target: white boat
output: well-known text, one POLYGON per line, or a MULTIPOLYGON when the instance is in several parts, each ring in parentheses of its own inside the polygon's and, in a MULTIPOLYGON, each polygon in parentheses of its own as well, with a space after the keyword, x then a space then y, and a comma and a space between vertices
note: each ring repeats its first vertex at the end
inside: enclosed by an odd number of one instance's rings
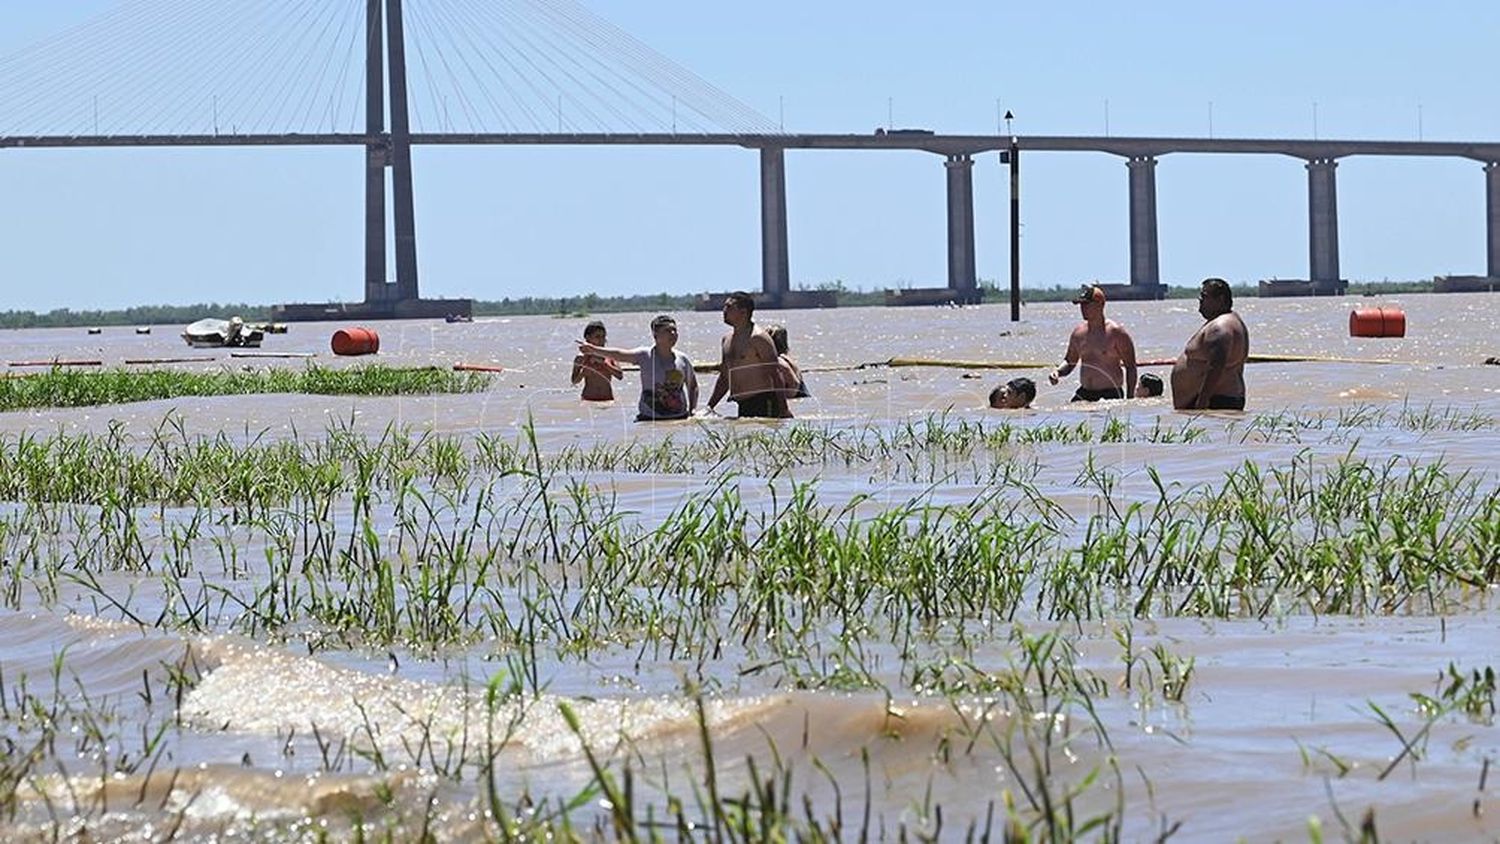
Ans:
POLYGON ((201 319, 187 326, 181 335, 188 345, 195 348, 240 347, 249 348, 260 347, 265 333, 259 326, 247 326, 238 316, 228 320, 209 318, 201 319))

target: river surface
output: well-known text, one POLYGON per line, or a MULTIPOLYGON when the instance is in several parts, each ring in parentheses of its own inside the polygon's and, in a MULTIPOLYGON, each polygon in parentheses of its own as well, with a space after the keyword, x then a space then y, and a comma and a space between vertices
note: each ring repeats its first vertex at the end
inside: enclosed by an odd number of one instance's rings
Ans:
MULTIPOLYGON (((752 777, 785 776, 795 818, 812 814, 847 838, 923 833, 948 841, 1005 821, 1004 792, 1024 808, 1038 741, 1058 784, 1098 775, 1076 798, 1078 820, 1107 814, 1129 840, 1307 840, 1314 824, 1330 839, 1356 833, 1368 815, 1386 840, 1494 840, 1500 833, 1488 767, 1500 754, 1492 697, 1430 717, 1413 693, 1441 699, 1449 666, 1462 678, 1500 662, 1500 616, 1483 582, 1448 600, 1315 612, 1298 605, 1218 615, 1159 609, 1062 620, 1029 601, 1005 616, 967 618, 937 636, 978 677, 1018 675, 1034 699, 1018 637, 1056 633, 1073 650, 1068 664, 1095 680, 1091 712, 1077 707, 1055 717, 979 687, 943 693, 915 680, 905 641, 876 624, 851 681, 831 643, 856 639, 821 620, 801 633, 812 652, 797 671, 766 657, 775 648, 736 636, 741 617, 722 618, 717 646, 680 653, 628 637, 567 652, 549 638, 527 662, 485 638, 448 648, 328 644, 311 626, 260 633, 221 612, 203 629, 162 621, 164 580, 248 594, 265 584, 263 541, 246 538, 246 570, 225 574, 211 545, 200 545, 191 572, 171 574, 164 531, 146 530, 145 562, 88 589, 66 573, 89 563, 66 557, 89 528, 59 526, 54 583, 43 584, 11 558, 0 625, 0 671, 9 705, 0 714, 14 756, 35 730, 20 713, 21 687, 82 713, 0 811, 10 836, 145 840, 168 832, 191 838, 346 837, 355 816, 414 835, 413 816, 444 840, 484 838, 485 789, 477 773, 420 746, 438 736, 476 746, 488 723, 510 725, 495 783, 505 806, 582 798, 574 809, 581 836, 608 835, 608 804, 583 791, 593 778, 584 748, 558 704, 568 703, 590 748, 608 765, 632 760, 639 813, 667 819, 668 793, 706 824, 703 719, 723 792, 745 792, 752 777), (486 702, 487 683, 515 681, 524 664, 535 673, 518 693, 486 702), (1164 678, 1191 662, 1191 676, 1174 694, 1164 678), (73 741, 96 723, 103 744, 73 741), (1143 660, 1128 662, 1127 631, 1143 660)), ((336 324, 298 324, 266 339, 262 352, 315 352, 316 358, 230 357, 225 350, 187 350, 171 328, 0 331, 0 361, 97 360, 112 368, 137 359, 211 356, 213 361, 158 364, 183 369, 478 363, 504 368, 484 393, 430 397, 237 396, 0 413, 0 437, 102 435, 114 430, 141 443, 170 420, 188 437, 225 435, 234 444, 317 439, 338 428, 378 439, 389 426, 456 437, 519 437, 529 419, 543 455, 618 444, 626 450, 801 428, 891 437, 910 426, 1079 426, 1095 433, 1081 441, 1052 437, 944 463, 902 453, 756 473, 753 460, 725 479, 705 463, 575 473, 647 530, 692 498, 734 485, 747 512, 768 513, 798 484, 815 484, 820 504, 869 516, 911 500, 951 506, 1007 491, 991 469, 1005 460, 1029 466, 1028 483, 1060 508, 1058 543, 1083 547, 1091 513, 1157 500, 1156 479, 1178 490, 1217 486, 1241 467, 1327 466, 1351 458, 1405 472, 1436 465, 1493 498, 1500 472, 1500 367, 1483 364, 1500 350, 1494 293, 1364 298, 1241 300, 1253 353, 1310 357, 1247 366, 1248 412, 1176 413, 1167 399, 1070 405, 1076 381, 1047 385, 1078 312, 1068 304, 1029 304, 1013 324, 1007 306, 766 312, 759 321, 785 324, 812 398, 794 402, 795 421, 743 422, 714 417, 651 425, 634 424, 636 375, 616 383, 616 403, 582 404, 567 374, 585 318, 528 317, 377 323, 382 348, 375 358, 333 358, 327 346, 336 324), (1351 308, 1400 306, 1408 318, 1405 338, 1350 338, 1351 308), (1030 411, 986 410, 989 389, 1015 374, 1036 379, 1040 393, 1030 411), (1012 361, 1017 370, 878 366, 889 359, 1012 361)), ((1201 321, 1193 301, 1110 303, 1107 314, 1132 331, 1140 360, 1173 359, 1201 321)), ((697 363, 714 361, 723 327, 717 313, 678 313, 682 350, 697 363)), ((604 314, 611 346, 646 346, 650 314, 604 314)), ((700 375, 704 401, 715 377, 700 375)))

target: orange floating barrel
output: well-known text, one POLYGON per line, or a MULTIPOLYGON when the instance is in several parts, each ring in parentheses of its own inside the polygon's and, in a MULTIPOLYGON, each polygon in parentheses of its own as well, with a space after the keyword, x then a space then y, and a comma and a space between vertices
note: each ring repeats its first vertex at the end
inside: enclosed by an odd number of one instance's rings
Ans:
POLYGON ((378 353, 379 348, 379 336, 373 329, 365 327, 354 327, 335 331, 332 337, 331 346, 334 354, 342 356, 355 356, 378 353))
POLYGON ((1391 307, 1363 308, 1352 311, 1349 320, 1350 337, 1404 337, 1406 330, 1406 317, 1402 309, 1391 307))

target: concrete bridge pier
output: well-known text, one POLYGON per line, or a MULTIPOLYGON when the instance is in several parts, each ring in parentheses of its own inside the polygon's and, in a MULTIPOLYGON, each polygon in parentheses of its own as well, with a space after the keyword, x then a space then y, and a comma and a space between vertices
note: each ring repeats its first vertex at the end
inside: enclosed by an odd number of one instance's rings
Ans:
POLYGON ((426 318, 471 315, 471 299, 421 299, 419 291, 403 18, 401 0, 366 0, 366 46, 365 241, 364 301, 360 303, 290 303, 272 308, 272 319, 291 321, 354 319, 426 318), (387 282, 387 204, 393 219, 396 284, 387 282), (387 171, 390 175, 391 203, 387 203, 387 171), (387 109, 387 81, 389 85, 389 113, 387 109))
POLYGON ((1486 221, 1487 243, 1487 276, 1491 278, 1500 278, 1500 162, 1490 162, 1485 165, 1487 206, 1486 221))
POLYGON ((1335 172, 1338 160, 1332 158, 1313 158, 1305 165, 1309 175, 1309 235, 1310 279, 1314 295, 1337 295, 1344 292, 1345 284, 1340 276, 1339 263, 1336 182, 1335 172))
POLYGON ((790 290, 784 149, 780 147, 765 147, 760 150, 761 166, 761 204, 762 282, 763 303, 773 307, 782 303, 790 290))
POLYGON ((388 37, 390 101, 390 131, 394 240, 396 267, 396 300, 415 301, 420 298, 418 280, 410 136, 404 48, 404 28, 401 0, 386 0, 388 10, 387 33, 388 37))
POLYGON ((1131 156, 1127 162, 1129 176, 1130 286, 1152 294, 1149 298, 1160 298, 1159 244, 1158 237, 1155 175, 1157 159, 1153 156, 1131 156))
POLYGON ((954 301, 963 304, 979 302, 975 253, 975 237, 973 199, 973 158, 968 154, 947 156, 945 163, 947 175, 948 277, 948 287, 953 293, 954 301))
POLYGON ((386 148, 378 142, 366 145, 365 224, 365 273, 364 302, 382 302, 389 298, 390 286, 386 280, 387 267, 386 258, 386 172, 388 157, 386 148))
MULTIPOLYGON (((381 140, 373 140, 366 143, 365 229, 365 303, 384 302, 389 297, 389 286, 386 281, 386 169, 389 165, 388 146, 381 140)), ((385 99, 383 45, 383 0, 367 0, 366 70, 367 118, 366 132, 372 138, 380 138, 385 130, 385 99)))

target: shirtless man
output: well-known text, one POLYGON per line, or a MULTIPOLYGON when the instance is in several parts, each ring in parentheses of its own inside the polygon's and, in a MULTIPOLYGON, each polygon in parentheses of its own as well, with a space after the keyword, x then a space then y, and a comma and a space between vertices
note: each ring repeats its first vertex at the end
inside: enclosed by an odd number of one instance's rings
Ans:
POLYGON ((1080 305, 1084 320, 1071 333, 1064 362, 1049 375, 1049 382, 1055 385, 1081 363, 1080 386, 1072 398, 1073 402, 1134 397, 1137 373, 1135 347, 1129 332, 1121 325, 1104 317, 1105 295, 1101 287, 1085 285, 1073 303, 1080 305))
POLYGON ((738 418, 791 418, 786 398, 787 387, 774 343, 770 334, 753 323, 754 301, 749 293, 735 292, 726 297, 723 309, 723 320, 732 329, 723 337, 720 372, 707 405, 709 412, 726 396, 738 404, 738 418))
POLYGON ((1242 369, 1248 357, 1248 331, 1238 314, 1233 312, 1232 292, 1227 282, 1219 278, 1208 278, 1202 282, 1199 298, 1199 312, 1207 321, 1190 339, 1174 364, 1171 376, 1173 401, 1175 409, 1211 409, 1244 410, 1246 394, 1242 369))

